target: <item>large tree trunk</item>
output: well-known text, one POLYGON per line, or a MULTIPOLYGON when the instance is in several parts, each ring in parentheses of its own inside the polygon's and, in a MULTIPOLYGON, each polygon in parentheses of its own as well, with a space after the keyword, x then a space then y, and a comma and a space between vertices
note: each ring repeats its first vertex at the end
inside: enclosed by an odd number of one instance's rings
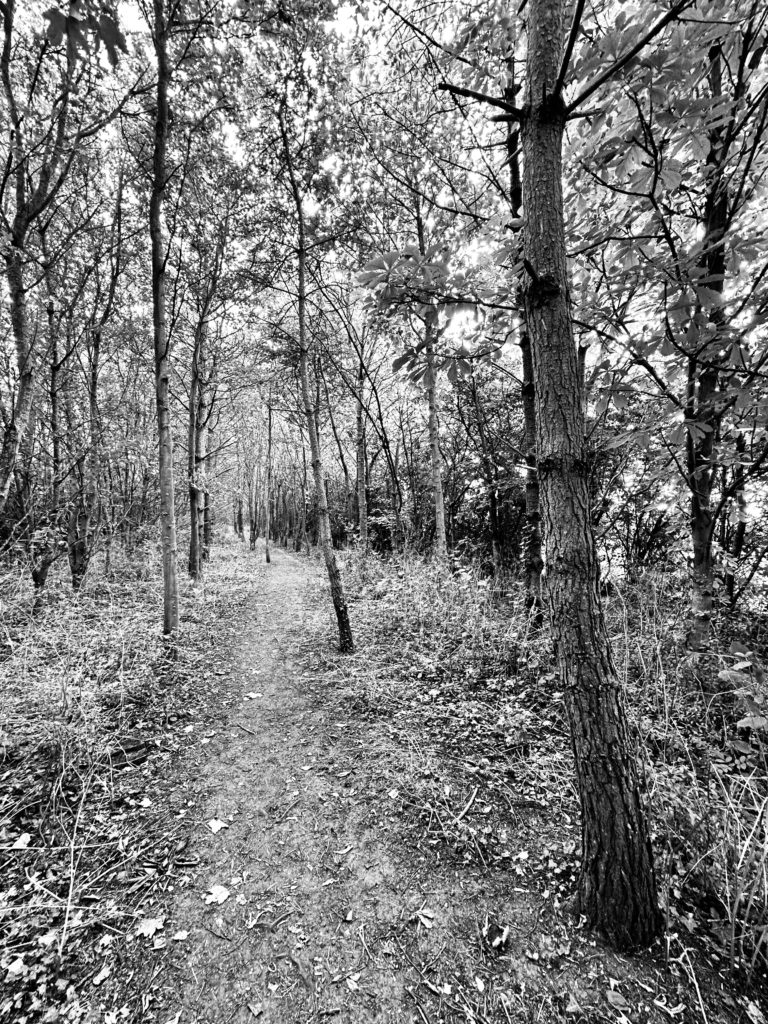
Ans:
POLYGON ((154 0, 154 19, 153 34, 157 65, 156 107, 152 187, 149 212, 151 248, 155 374, 159 451, 160 520, 164 586, 163 633, 170 636, 178 630, 177 550, 173 464, 173 445, 169 396, 170 356, 166 316, 166 242, 163 224, 163 209, 167 180, 166 162, 169 119, 168 93, 170 78, 167 49, 168 26, 166 21, 164 0, 154 0))
POLYGON ((649 833, 640 796, 635 754, 630 742, 620 686, 613 662, 599 598, 597 556, 589 508, 588 464, 580 380, 569 307, 562 191, 562 142, 567 112, 561 97, 552 95, 562 54, 565 0, 528 0, 527 97, 522 122, 524 241, 527 276, 524 292, 532 348, 536 406, 539 481, 544 530, 547 604, 561 679, 569 713, 582 814, 582 860, 579 883, 579 907, 589 923, 619 949, 646 944, 658 934, 660 923, 649 833))

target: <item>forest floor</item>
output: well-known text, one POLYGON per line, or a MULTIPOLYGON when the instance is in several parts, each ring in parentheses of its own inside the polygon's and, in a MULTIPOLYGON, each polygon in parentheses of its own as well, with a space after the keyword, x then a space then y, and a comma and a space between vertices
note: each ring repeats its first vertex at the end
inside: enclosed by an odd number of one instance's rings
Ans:
MULTIPOLYGON (((121 725, 123 742, 112 746, 110 779, 94 794, 84 784, 72 791, 60 865, 51 863, 51 839, 39 801, 6 802, 2 855, 15 873, 4 901, 15 924, 7 933, 2 966, 8 996, 0 1005, 0 1020, 188 1024, 351 1022, 596 1022, 685 1021, 765 1023, 757 999, 743 994, 683 927, 669 933, 665 943, 639 956, 614 955, 578 926, 567 909, 575 878, 578 834, 567 737, 555 715, 524 729, 497 686, 472 684, 473 666, 464 664, 462 681, 431 657, 428 636, 380 635, 383 610, 399 599, 382 581, 360 579, 350 590, 358 652, 344 658, 335 652, 323 572, 315 561, 278 549, 265 567, 262 553, 233 548, 219 571, 213 612, 198 612, 198 631, 188 629, 180 666, 155 665, 155 684, 121 725)), ((58 777, 59 799, 68 788, 58 777)))

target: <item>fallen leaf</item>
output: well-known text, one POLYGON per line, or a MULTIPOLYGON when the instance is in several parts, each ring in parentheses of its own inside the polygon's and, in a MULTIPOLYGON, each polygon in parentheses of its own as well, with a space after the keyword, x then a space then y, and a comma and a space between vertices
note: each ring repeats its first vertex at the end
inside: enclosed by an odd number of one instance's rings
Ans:
POLYGON ((746 1008, 746 1012, 753 1024, 765 1024, 766 1019, 763 1013, 755 1002, 751 1000, 747 1002, 746 1008))
POLYGON ((358 979, 360 978, 360 973, 357 973, 346 978, 346 984, 350 991, 359 991, 358 979))
POLYGON ((259 692, 252 691, 244 694, 244 699, 248 700, 252 700, 264 697, 263 693, 259 692))
POLYGON ((31 833, 25 832, 18 837, 12 845, 10 849, 19 850, 25 849, 28 847, 31 840, 31 833))
POLYGON ((104 982, 111 974, 111 968, 109 965, 105 964, 92 981, 93 985, 98 986, 104 982))
POLYGON ((568 1002, 565 1008, 565 1014, 579 1014, 583 1012, 582 1008, 573 993, 569 993, 568 1002))
POLYGON ((207 822, 207 825, 213 834, 217 834, 221 830, 229 827, 228 823, 221 820, 217 818, 214 818, 207 822))
POLYGON ((606 993, 606 997, 609 1003, 615 1008, 621 1011, 625 1011, 630 1009, 630 1005, 622 993, 615 990, 609 989, 606 993))
POLYGON ((248 1009, 254 1017, 259 1017, 263 1012, 262 1003, 248 1003, 247 1005, 248 1009))
POLYGON ((7 970, 7 975, 11 977, 17 977, 23 975, 27 969, 22 958, 18 956, 9 966, 7 970))
POLYGON ((179 930, 172 936, 173 940, 178 941, 183 941, 188 937, 189 933, 187 930, 179 930))
POLYGON ((229 897, 230 893, 226 888, 220 885, 215 885, 210 888, 208 893, 205 897, 206 904, 223 904, 229 897))
POLYGON ((154 936, 156 932, 164 927, 164 918, 144 918, 138 925, 136 929, 137 936, 143 936, 150 938, 154 936))
POLYGON ((181 1009, 173 1017, 168 1019, 164 1024, 179 1024, 181 1017, 181 1009))

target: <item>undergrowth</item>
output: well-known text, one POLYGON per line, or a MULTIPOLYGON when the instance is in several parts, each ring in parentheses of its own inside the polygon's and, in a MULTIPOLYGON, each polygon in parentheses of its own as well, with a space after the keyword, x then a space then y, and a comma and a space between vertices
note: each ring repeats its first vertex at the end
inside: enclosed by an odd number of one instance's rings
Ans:
MULTIPOLYGON (((450 784, 429 767, 403 801, 403 814, 424 830, 437 855, 501 864, 523 871, 505 842, 510 817, 523 802, 533 808, 534 828, 545 854, 538 863, 545 891, 559 907, 574 891, 578 856, 578 811, 567 718, 546 630, 534 628, 518 579, 490 580, 460 561, 448 567, 418 559, 351 555, 345 561, 355 626, 371 670, 366 676, 368 704, 397 720, 418 719, 411 726, 449 769, 450 784), (489 803, 485 819, 455 813, 478 786, 489 803), (459 791, 449 799, 440 791, 452 786, 459 791)), ((766 699, 760 653, 733 642, 720 652, 694 656, 686 653, 678 578, 659 574, 614 591, 606 603, 607 626, 650 803, 661 901, 666 915, 666 959, 695 981, 688 951, 697 948, 711 968, 733 987, 739 977, 751 987, 765 985, 768 956, 768 793, 764 718, 759 714, 766 699)))
POLYGON ((160 634, 162 593, 157 554, 153 549, 131 559, 114 559, 109 575, 94 565, 79 594, 73 595, 64 574, 52 575, 45 599, 34 613, 35 598, 25 576, 13 569, 3 570, 0 618, 0 912, 0 975, 4 980, 0 1019, 22 1024, 28 1021, 79 1021, 87 1011, 81 994, 109 977, 113 967, 112 946, 128 934, 164 890, 172 889, 187 866, 187 794, 174 791, 170 769, 179 751, 198 739, 206 717, 220 713, 222 652, 254 584, 254 565, 233 548, 216 549, 203 586, 181 581, 181 629, 176 653, 169 651, 160 634), (176 811, 169 819, 167 803, 176 811))

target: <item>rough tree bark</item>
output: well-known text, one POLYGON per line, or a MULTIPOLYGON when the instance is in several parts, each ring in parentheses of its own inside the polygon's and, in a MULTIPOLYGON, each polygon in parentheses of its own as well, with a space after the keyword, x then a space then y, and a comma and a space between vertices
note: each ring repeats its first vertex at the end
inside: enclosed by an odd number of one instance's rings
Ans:
POLYGON ((532 349, 536 408, 538 463, 545 552, 547 608, 570 720, 582 814, 582 859, 579 883, 579 910, 618 949, 647 944, 657 935, 660 925, 651 847, 639 786, 637 767, 600 603, 597 556, 590 515, 585 425, 577 357, 570 316, 562 191, 562 144, 567 112, 561 95, 553 93, 563 52, 565 0, 528 0, 527 98, 522 115, 524 242, 526 277, 524 296, 532 349))
POLYGON ((164 227, 164 202, 167 183, 167 151, 169 128, 169 89, 171 74, 168 58, 168 27, 164 0, 154 0, 153 40, 157 63, 156 98, 152 184, 149 214, 151 250, 155 376, 159 448, 160 519, 164 585, 163 634, 172 635, 177 631, 179 622, 178 611, 177 551, 173 464, 173 444, 169 396, 170 354, 166 315, 166 243, 164 227))

